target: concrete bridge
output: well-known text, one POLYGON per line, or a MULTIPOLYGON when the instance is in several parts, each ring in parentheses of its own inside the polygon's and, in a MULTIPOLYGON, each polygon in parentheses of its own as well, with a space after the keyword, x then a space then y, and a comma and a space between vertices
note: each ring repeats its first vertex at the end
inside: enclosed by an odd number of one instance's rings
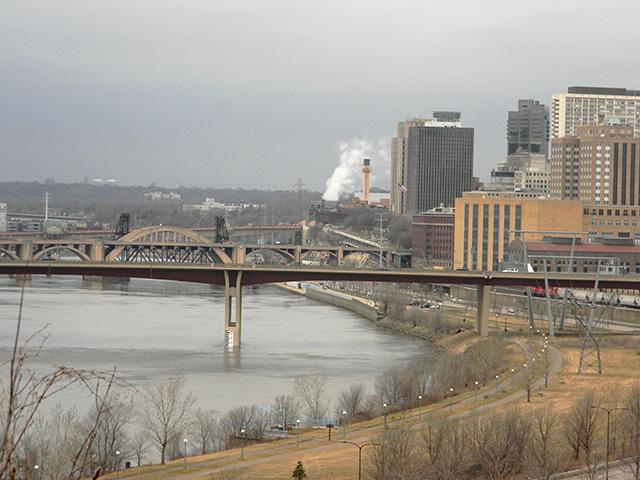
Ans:
MULTIPOLYGON (((481 336, 488 336, 490 287, 543 286, 545 282, 544 273, 498 273, 429 271, 408 269, 398 270, 383 270, 309 266, 276 266, 229 264, 166 264, 143 263, 36 261, 9 260, 0 262, 0 275, 76 275, 145 278, 222 285, 225 289, 225 346, 236 347, 241 343, 242 306, 242 287, 248 285, 294 281, 316 281, 321 280, 460 285, 475 285, 477 289, 477 300, 476 329, 481 336)), ((549 272, 546 277, 550 287, 593 288, 596 279, 594 274, 557 273, 549 272)), ((599 287, 605 289, 640 289, 640 277, 633 275, 604 275, 599 278, 599 287)))
MULTIPOLYGON (((183 228, 167 226, 153 226, 134 230, 117 240, 109 240, 94 238, 53 239, 35 238, 0 238, 0 259, 40 260, 64 253, 72 255, 83 261, 173 263, 202 264, 218 263, 227 264, 234 263, 238 264, 245 263, 249 254, 264 251, 272 252, 281 257, 284 263, 300 263, 309 253, 320 253, 325 259, 325 263, 340 265, 347 256, 354 253, 365 253, 370 255, 379 256, 379 249, 368 247, 263 244, 214 243, 199 232, 183 228)), ((273 226, 279 229, 290 230, 292 226, 273 226)), ((250 226, 247 230, 251 232, 255 227, 250 226)))

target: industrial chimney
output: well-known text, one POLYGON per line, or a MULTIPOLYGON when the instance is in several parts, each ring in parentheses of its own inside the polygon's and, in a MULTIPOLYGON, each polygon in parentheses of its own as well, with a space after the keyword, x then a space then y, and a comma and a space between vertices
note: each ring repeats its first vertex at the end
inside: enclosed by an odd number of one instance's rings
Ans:
POLYGON ((363 201, 365 204, 369 204, 370 177, 370 171, 371 173, 370 164, 370 159, 363 159, 363 170, 362 168, 363 175, 363 201))

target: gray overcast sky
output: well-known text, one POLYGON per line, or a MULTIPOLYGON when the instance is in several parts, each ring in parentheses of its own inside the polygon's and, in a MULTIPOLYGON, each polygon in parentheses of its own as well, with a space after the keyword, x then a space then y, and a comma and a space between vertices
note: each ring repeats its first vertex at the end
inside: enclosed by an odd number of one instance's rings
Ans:
POLYGON ((0 179, 80 181, 84 176, 117 179, 120 183, 290 189, 300 175, 309 188, 321 189, 338 161, 338 142, 356 137, 375 138, 393 136, 397 120, 440 110, 462 110, 464 125, 476 128, 475 172, 483 178, 505 154, 505 118, 520 97, 539 98, 549 105, 551 93, 564 92, 569 85, 592 85, 640 88, 640 63, 637 58, 639 1, 545 0, 369 1, 241 0, 0 0, 0 179))

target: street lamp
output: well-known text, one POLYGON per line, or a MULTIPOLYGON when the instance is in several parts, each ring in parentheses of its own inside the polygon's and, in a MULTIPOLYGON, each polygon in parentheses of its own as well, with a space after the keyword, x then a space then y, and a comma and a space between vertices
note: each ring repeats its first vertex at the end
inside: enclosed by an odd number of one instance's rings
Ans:
POLYGON ((495 376, 496 380, 496 386, 495 388, 496 392, 496 396, 498 396, 499 380, 499 375, 497 375, 495 376))
POLYGON ((598 409, 607 412, 607 423, 606 446, 606 450, 605 473, 605 480, 609 480, 609 465, 610 443, 610 416, 612 412, 619 410, 629 410, 629 408, 623 407, 607 408, 599 406, 591 406, 592 409, 598 409))
POLYGON ((478 381, 474 381, 475 385, 474 402, 474 409, 478 408, 477 407, 478 391, 479 387, 479 383, 478 381))
POLYGON ((450 387, 449 389, 450 395, 449 401, 449 405, 450 415, 452 412, 452 398, 454 390, 453 387, 450 387))
POLYGON ((241 436, 241 453, 240 457, 241 459, 244 458, 244 444, 245 430, 243 427, 240 432, 241 436))
POLYGON ((387 403, 383 403, 384 419, 384 430, 387 430, 388 426, 387 427, 387 422, 388 408, 387 403))
POLYGON ((343 441, 346 437, 347 429, 347 424, 346 417, 347 413, 346 410, 343 410, 342 413, 343 431, 343 436, 342 434, 343 441))
POLYGON ((298 418, 296 421, 296 449, 300 448, 299 447, 299 435, 300 421, 298 418))
POLYGON ((33 468, 35 473, 34 474, 34 478, 40 478, 42 477, 38 474, 40 473, 39 470, 40 469, 39 465, 35 464, 33 468))
POLYGON ((344 440, 340 442, 342 443, 349 444, 356 446, 359 450, 358 457, 358 480, 361 480, 362 449, 368 446, 377 446, 380 444, 378 443, 366 443, 361 445, 354 442, 348 441, 344 441, 344 440))
POLYGON ((186 467, 187 449, 187 445, 188 441, 187 438, 184 438, 183 442, 184 444, 184 468, 186 471, 186 467))
POLYGON ((421 412, 422 406, 422 401, 423 397, 422 395, 418 395, 418 401, 419 413, 419 417, 423 416, 422 415, 422 410, 421 412))
POLYGON ((120 456, 120 451, 118 450, 115 451, 116 461, 116 465, 117 477, 115 478, 120 478, 119 466, 120 456))

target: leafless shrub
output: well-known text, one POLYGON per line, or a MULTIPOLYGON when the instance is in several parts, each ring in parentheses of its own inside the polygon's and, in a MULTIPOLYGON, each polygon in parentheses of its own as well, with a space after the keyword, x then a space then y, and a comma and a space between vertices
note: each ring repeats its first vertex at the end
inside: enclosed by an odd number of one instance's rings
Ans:
POLYGON ((340 393, 338 401, 338 411, 346 411, 347 418, 351 421, 362 418, 369 418, 369 412, 365 410, 366 394, 366 390, 364 384, 353 384, 346 390, 344 390, 340 393))
POLYGON ((624 403, 625 410, 620 414, 621 424, 621 429, 623 433, 624 439, 625 450, 623 450, 624 456, 629 458, 625 459, 625 463, 632 474, 634 480, 640 480, 640 384, 635 384, 630 391, 624 403))
POLYGON ((416 470, 415 455, 413 446, 415 443, 415 434, 404 426, 402 425, 392 427, 378 436, 376 442, 380 445, 369 448, 369 458, 368 462, 370 473, 370 477, 375 480, 397 480, 416 479, 418 474, 416 470))

